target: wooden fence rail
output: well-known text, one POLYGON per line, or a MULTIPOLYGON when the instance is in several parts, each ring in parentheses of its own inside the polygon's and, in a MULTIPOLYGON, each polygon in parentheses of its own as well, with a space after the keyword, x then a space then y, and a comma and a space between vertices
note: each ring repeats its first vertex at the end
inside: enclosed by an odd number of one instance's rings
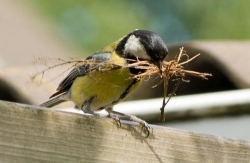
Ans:
POLYGON ((144 138, 143 134, 138 126, 133 123, 127 124, 122 124, 122 127, 118 127, 116 123, 112 120, 107 118, 96 117, 58 111, 27 105, 0 101, 0 162, 8 162, 31 163, 42 162, 56 162, 60 163, 67 162, 158 162, 181 162, 185 163, 192 162, 231 162, 235 163, 246 162, 250 162, 250 143, 213 136, 198 134, 164 127, 152 126, 152 133, 148 138, 144 138))

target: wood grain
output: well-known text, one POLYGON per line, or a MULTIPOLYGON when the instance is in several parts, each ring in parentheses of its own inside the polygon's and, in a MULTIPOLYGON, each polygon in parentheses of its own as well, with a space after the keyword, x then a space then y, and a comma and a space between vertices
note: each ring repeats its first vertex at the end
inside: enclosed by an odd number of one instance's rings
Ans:
POLYGON ((219 137, 192 133, 175 129, 156 126, 152 126, 152 134, 146 139, 140 127, 133 123, 122 124, 120 128, 113 120, 106 118, 89 116, 72 113, 61 112, 28 105, 0 101, 0 162, 6 162, 10 163, 15 162, 23 163, 50 162, 56 162, 60 163, 69 162, 160 162, 181 162, 185 163, 194 162, 238 162, 250 162, 250 143, 241 141, 227 139, 219 137))

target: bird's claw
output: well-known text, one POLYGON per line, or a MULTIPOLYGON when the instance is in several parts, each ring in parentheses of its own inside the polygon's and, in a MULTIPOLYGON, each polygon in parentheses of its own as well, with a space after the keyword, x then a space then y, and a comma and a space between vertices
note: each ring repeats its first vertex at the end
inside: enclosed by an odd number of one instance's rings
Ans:
POLYGON ((118 118, 114 118, 114 119, 119 127, 121 127, 121 122, 119 118, 117 117, 118 118))
POLYGON ((137 117, 132 115, 128 115, 114 111, 110 112, 109 113, 109 117, 115 120, 120 127, 121 127, 121 122, 119 117, 122 117, 128 120, 133 121, 138 123, 142 126, 142 130, 146 135, 146 137, 148 137, 150 133, 150 127, 148 123, 141 119, 137 117))
POLYGON ((115 120, 115 121, 119 127, 121 127, 121 123, 120 118, 116 115, 112 113, 110 113, 109 116, 111 118, 114 120, 115 120))
POLYGON ((148 122, 147 124, 144 120, 143 122, 141 122, 143 132, 146 133, 146 137, 148 137, 150 133, 150 126, 148 124, 148 122))

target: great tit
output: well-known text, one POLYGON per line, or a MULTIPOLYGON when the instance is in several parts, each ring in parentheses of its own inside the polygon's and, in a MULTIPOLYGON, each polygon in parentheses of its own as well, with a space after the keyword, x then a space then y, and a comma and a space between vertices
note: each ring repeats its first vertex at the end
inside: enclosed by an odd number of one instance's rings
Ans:
POLYGON ((86 60, 93 60, 99 63, 104 63, 106 64, 93 65, 84 63, 72 69, 66 78, 62 80, 57 89, 57 92, 52 95, 48 101, 40 105, 44 107, 52 107, 66 101, 72 101, 76 106, 76 108, 81 109, 84 113, 95 114, 95 111, 103 110, 104 109, 108 112, 110 117, 120 120, 118 117, 122 116, 134 121, 138 122, 143 125, 143 127, 149 134, 149 125, 144 121, 136 117, 123 114, 112 110, 112 107, 126 98, 141 84, 144 78, 138 79, 132 77, 146 70, 131 68, 110 69, 109 71, 102 71, 103 68, 109 65, 114 65, 125 66, 130 63, 140 60, 146 60, 156 65, 161 71, 161 66, 163 61, 168 54, 168 50, 163 40, 154 32, 146 30, 135 30, 108 46, 86 58, 86 60))

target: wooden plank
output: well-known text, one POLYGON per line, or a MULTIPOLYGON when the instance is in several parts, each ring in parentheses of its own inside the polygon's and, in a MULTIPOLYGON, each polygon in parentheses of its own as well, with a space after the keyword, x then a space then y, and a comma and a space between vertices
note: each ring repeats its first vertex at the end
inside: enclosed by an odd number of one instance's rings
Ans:
POLYGON ((152 126, 152 133, 148 138, 144 138, 140 128, 133 123, 127 124, 123 124, 121 128, 116 125, 113 120, 106 118, 89 116, 46 109, 39 107, 0 101, 0 162, 18 162, 22 163, 51 162, 147 162, 204 162, 249 162, 250 158, 250 143, 241 141, 232 140, 214 136, 204 135, 163 127, 152 126))

